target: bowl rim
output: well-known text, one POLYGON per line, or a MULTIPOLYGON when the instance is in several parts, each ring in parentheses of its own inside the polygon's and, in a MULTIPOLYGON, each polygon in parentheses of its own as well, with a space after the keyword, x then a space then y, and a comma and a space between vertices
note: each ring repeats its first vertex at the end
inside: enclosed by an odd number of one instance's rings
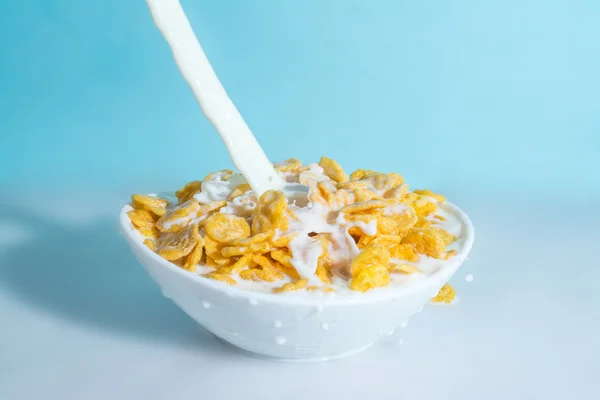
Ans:
MULTIPOLYGON (((173 273, 178 274, 200 285, 223 293, 231 297, 245 298, 267 303, 273 303, 291 305, 310 305, 319 307, 325 304, 329 306, 342 306, 371 303, 389 300, 397 301, 401 298, 428 288, 434 284, 438 284, 442 281, 447 282, 467 257, 473 245, 474 239, 474 227, 468 216, 457 206, 447 201, 439 205, 447 211, 455 215, 462 224, 461 237, 464 237, 462 247, 456 256, 444 267, 418 282, 407 287, 389 288, 383 288, 358 294, 351 297, 339 297, 332 293, 324 294, 323 296, 307 297, 287 296, 281 293, 256 292, 243 289, 190 272, 164 259, 148 248, 138 236, 127 214, 132 208, 128 203, 123 206, 120 213, 120 225, 121 231, 131 246, 136 248, 158 264, 173 273)), ((140 263, 145 264, 145 260, 138 259, 140 263)))

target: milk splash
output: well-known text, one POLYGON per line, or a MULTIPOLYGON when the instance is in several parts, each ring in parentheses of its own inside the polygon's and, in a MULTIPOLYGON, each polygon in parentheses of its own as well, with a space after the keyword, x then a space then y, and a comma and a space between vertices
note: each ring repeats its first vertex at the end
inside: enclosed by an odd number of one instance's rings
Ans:
POLYGON ((147 0, 154 21, 171 48, 175 61, 183 76, 191 88, 201 107, 204 114, 215 127, 226 145, 233 163, 247 180, 257 196, 270 189, 280 190, 284 185, 283 180, 279 177, 259 144, 221 84, 197 39, 178 0, 147 0))

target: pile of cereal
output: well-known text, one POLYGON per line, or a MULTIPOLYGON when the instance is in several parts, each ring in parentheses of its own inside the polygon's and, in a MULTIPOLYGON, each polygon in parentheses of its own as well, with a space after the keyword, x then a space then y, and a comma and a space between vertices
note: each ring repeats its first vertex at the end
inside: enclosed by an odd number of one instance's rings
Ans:
MULTIPOLYGON (((427 190, 409 190, 401 175, 392 172, 388 174, 359 169, 348 176, 336 161, 323 156, 318 164, 303 165, 299 160, 291 159, 273 165, 287 184, 282 191, 269 190, 257 198, 243 176, 228 169, 210 174, 202 181, 192 181, 175 193, 177 201, 150 195, 134 194, 128 214, 133 225, 144 238, 144 243, 163 258, 191 272, 232 285, 248 282, 259 282, 273 292, 308 291, 335 291, 342 287, 362 292, 375 288, 388 286, 395 276, 410 276, 422 274, 421 268, 430 261, 445 260, 456 255, 456 250, 450 248, 459 232, 449 232, 442 226, 449 217, 439 206, 446 198, 427 190)), ((433 301, 448 303, 454 299, 454 290, 447 284, 433 301)))

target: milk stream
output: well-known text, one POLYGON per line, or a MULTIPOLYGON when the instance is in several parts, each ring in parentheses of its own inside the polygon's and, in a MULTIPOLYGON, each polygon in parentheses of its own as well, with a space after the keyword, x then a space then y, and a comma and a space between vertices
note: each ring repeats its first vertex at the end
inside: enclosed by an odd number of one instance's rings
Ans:
POLYGON ((178 0, 146 0, 155 23, 171 48, 176 63, 183 76, 191 88, 201 107, 204 114, 215 127, 228 148, 231 159, 236 167, 247 180, 257 196, 270 189, 278 190, 284 187, 284 182, 277 174, 259 144, 221 84, 197 39, 178 0))

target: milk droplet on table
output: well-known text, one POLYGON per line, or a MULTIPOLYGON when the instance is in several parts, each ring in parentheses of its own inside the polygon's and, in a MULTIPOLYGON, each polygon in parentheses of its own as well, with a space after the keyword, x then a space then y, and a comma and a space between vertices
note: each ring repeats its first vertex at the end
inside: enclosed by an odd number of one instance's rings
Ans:
POLYGON ((276 344, 281 345, 285 344, 287 341, 287 339, 286 338, 281 336, 277 336, 275 339, 276 344))

